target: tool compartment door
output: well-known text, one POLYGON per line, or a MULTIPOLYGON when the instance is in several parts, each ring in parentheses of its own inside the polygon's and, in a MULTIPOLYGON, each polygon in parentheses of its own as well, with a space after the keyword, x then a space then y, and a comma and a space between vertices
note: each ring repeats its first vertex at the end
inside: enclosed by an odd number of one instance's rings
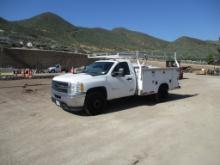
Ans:
POLYGON ((144 69, 142 74, 143 88, 143 94, 146 95, 155 93, 155 87, 154 87, 156 82, 155 81, 155 70, 148 69, 144 69))
POLYGON ((179 87, 179 80, 178 82, 179 78, 179 69, 177 68, 173 68, 172 71, 172 76, 171 80, 172 78, 171 89, 175 89, 175 88, 179 87))

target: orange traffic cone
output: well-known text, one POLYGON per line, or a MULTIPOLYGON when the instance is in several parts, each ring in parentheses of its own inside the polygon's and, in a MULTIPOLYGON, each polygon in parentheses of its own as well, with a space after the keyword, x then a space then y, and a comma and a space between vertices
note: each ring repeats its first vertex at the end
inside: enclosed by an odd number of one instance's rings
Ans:
POLYGON ((21 72, 22 77, 25 77, 25 72, 23 68, 21 72))
POLYGON ((25 72, 25 78, 28 78, 29 76, 29 69, 26 69, 25 72))
POLYGON ((72 73, 74 73, 74 68, 72 67, 70 71, 72 73))
POLYGON ((32 71, 33 70, 29 69, 29 79, 32 78, 32 71))

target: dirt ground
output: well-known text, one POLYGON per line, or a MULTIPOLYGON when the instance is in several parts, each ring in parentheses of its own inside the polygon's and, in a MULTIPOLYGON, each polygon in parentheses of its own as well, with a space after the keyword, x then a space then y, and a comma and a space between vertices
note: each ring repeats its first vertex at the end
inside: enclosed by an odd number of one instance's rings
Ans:
POLYGON ((0 164, 4 165, 13 164, 41 165, 46 164, 75 164, 114 165, 118 164, 123 165, 145 164, 156 165, 220 165, 220 77, 215 77, 190 74, 185 74, 185 79, 180 81, 182 88, 170 92, 170 99, 166 102, 155 104, 151 98, 147 97, 134 97, 111 101, 108 106, 104 114, 96 116, 87 116, 82 113, 75 114, 63 110, 51 102, 50 97, 50 79, 34 80, 26 80, 0 81, 0 164))

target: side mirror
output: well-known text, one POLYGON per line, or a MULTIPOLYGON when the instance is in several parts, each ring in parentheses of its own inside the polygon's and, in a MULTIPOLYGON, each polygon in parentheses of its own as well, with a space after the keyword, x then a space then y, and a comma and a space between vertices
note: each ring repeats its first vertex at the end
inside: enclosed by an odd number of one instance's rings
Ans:
POLYGON ((124 74, 124 69, 123 68, 119 68, 118 74, 119 76, 123 76, 124 74))
POLYGON ((115 77, 120 77, 124 76, 124 69, 123 68, 119 68, 119 70, 117 71, 112 72, 112 76, 115 77))

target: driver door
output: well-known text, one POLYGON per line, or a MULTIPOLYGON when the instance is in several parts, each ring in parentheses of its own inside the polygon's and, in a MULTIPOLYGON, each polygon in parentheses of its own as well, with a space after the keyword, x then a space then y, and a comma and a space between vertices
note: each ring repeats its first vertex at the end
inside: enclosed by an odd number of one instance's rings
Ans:
POLYGON ((109 98, 111 99, 124 97, 129 96, 130 96, 134 95, 135 91, 135 79, 134 75, 130 73, 130 70, 128 65, 127 62, 121 62, 117 64, 112 72, 111 76, 109 76, 108 85, 111 91, 109 94, 109 98), (112 73, 119 72, 120 69, 123 69, 123 74, 121 75, 115 75, 112 73))

